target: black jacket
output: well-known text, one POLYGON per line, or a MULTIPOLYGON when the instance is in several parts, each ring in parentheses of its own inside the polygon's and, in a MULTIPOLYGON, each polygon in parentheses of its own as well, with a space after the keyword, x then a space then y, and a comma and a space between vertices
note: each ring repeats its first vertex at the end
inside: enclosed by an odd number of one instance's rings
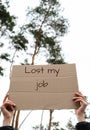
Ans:
POLYGON ((90 122, 79 122, 78 124, 77 122, 76 129, 77 130, 90 130, 90 122))
POLYGON ((15 130, 11 127, 13 126, 2 126, 1 128, 0 126, 0 130, 15 130))
MULTIPOLYGON (((79 122, 78 124, 77 122, 76 129, 77 130, 90 130, 90 123, 88 122, 79 122)), ((10 126, 2 126, 4 127, 0 127, 0 130, 15 130, 10 126)))

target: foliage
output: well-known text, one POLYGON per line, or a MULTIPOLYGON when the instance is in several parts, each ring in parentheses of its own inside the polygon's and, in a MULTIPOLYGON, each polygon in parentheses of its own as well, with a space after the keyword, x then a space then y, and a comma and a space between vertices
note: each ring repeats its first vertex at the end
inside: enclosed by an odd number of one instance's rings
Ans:
POLYGON ((4 75, 4 71, 6 67, 5 68, 3 67, 5 63, 6 66, 5 62, 12 64, 14 61, 14 55, 13 55, 14 51, 17 52, 15 51, 25 50, 27 49, 27 45, 25 45, 29 42, 28 41, 25 37, 23 33, 22 34, 21 29, 15 31, 16 27, 16 17, 10 14, 9 9, 9 3, 8 1, 2 2, 4 1, 0 1, 0 39, 1 37, 0 42, 0 61, 1 59, 0 68, 0 75, 4 76, 2 75, 4 75), (12 51, 13 49, 13 53, 11 53, 12 51), (11 58, 13 57, 13 59, 11 58))
POLYGON ((1 36, 6 34, 7 31, 13 31, 13 29, 15 25, 15 16, 10 15, 10 12, 8 10, 8 3, 4 3, 4 5, 1 0, 0 2, 0 31, 1 35, 0 33, 1 36))
MULTIPOLYGON (((60 123, 58 122, 52 122, 52 125, 50 129, 53 130, 66 130, 62 128, 60 128, 60 123)), ((38 125, 33 127, 34 130, 49 130, 47 126, 46 127, 44 126, 43 125, 41 129, 40 128, 40 126, 38 125)))
MULTIPOLYGON (((20 27, 17 27, 17 20, 16 16, 11 15, 9 11, 9 3, 7 0, 6 2, 0 1, 0 38, 1 36, 0 44, 0 48, 1 52, 0 57, 1 62, 0 63, 0 75, 4 76, 2 75, 5 73, 4 70, 7 66, 8 68, 8 63, 11 65, 16 62, 17 59, 19 59, 18 65, 21 61, 22 63, 20 64, 29 64, 34 65, 35 63, 35 56, 40 57, 45 51, 46 61, 47 62, 51 64, 58 64, 65 63, 64 60, 60 43, 60 38, 66 34, 67 32, 69 24, 68 25, 68 20, 64 18, 61 14, 62 13, 62 9, 60 3, 59 4, 58 0, 40 0, 39 6, 38 6, 33 9, 28 8, 27 13, 27 22, 20 27), (4 69, 3 65, 6 65, 4 69), (21 60, 24 59, 24 62, 21 60), (31 61, 29 61, 30 59, 31 57, 31 61), (42 51, 43 49, 44 51, 44 52, 42 51)), ((52 124, 53 129, 59 130, 63 130, 63 128, 61 128, 60 129, 58 121, 56 124, 55 122, 51 124, 51 117, 50 120, 50 128, 52 124)), ((18 123, 20 111, 17 112, 17 113, 15 125, 15 130, 19 129, 18 128, 18 123)), ((41 129, 43 130, 47 130, 47 128, 44 128, 42 125, 41 129)), ((39 127, 37 126, 33 128, 36 130, 39 127)))
MULTIPOLYGON (((29 21, 22 26, 17 28, 17 20, 16 16, 12 15, 11 14, 9 11, 9 1, 3 2, 4 1, 0 1, 0 74, 2 77, 4 73, 5 73, 3 65, 12 64, 15 62, 16 55, 17 53, 17 59, 19 59, 19 64, 21 63, 22 65, 27 64, 35 64, 35 55, 40 56, 45 52, 41 51, 44 49, 45 51, 46 61, 51 64, 58 64, 65 63, 62 53, 62 49, 60 43, 61 39, 60 38, 65 35, 68 31, 68 25, 69 27, 68 20, 64 18, 61 14, 62 13, 62 9, 60 3, 57 1, 59 0, 40 0, 40 5, 33 9, 28 8, 27 13, 27 21, 29 21), (24 62, 22 61, 21 54, 24 58, 24 62), (30 61, 28 61, 30 58, 31 56, 32 60, 30 61), (22 54, 27 54, 25 55, 22 54)), ((62 128, 60 128, 60 123, 58 122, 51 122, 51 128, 54 130, 65 130, 62 128)), ((71 121, 72 120, 70 120, 67 125, 67 129, 70 130, 75 130, 75 129, 71 121)), ((16 122, 16 127, 14 128, 18 129, 18 123, 20 111, 19 110, 17 115, 16 122)), ((48 130, 48 127, 41 126, 41 129, 42 130, 48 130)), ((40 126, 36 126, 32 128, 35 130, 36 130, 40 129, 40 126)))
MULTIPOLYGON (((1 39, 4 35, 5 38, 6 34, 7 36, 9 32, 12 32, 15 25, 15 17, 10 15, 10 11, 9 13, 8 8, 9 7, 7 3, 2 3, 4 2, 0 1, 0 35, 1 39)), ((9 54, 7 53, 2 53, 4 54, 0 54, 0 59, 8 61, 9 59, 9 54)), ((2 66, 0 64, 0 75, 4 76, 3 75, 3 70, 4 70, 2 66)), ((3 42, 2 43, 0 39, 0 48, 4 47, 4 43, 3 42)))
MULTIPOLYGON (((34 53, 35 51, 34 55, 35 55, 39 52, 41 48, 45 48, 48 52, 48 56, 47 61, 49 63, 64 63, 64 61, 63 57, 61 53, 62 50, 60 46, 60 40, 59 40, 62 35, 63 37, 65 33, 67 33, 68 24, 67 19, 64 19, 64 17, 60 15, 61 10, 61 6, 59 2, 56 0, 48 1, 50 0, 41 0, 40 4, 39 6, 32 10, 29 9, 27 14, 29 22, 28 23, 24 28, 26 31, 27 29, 27 33, 29 33, 34 36, 33 37, 35 42, 35 48, 36 46, 34 53)), ((33 62, 32 60, 32 64, 34 64, 33 62)), ((35 56, 34 57, 35 59, 35 56)))
POLYGON ((28 41, 24 36, 23 33, 18 33, 17 35, 13 36, 11 36, 12 42, 15 49, 16 47, 16 50, 27 50, 27 45, 25 45, 29 42, 28 41))
POLYGON ((68 129, 69 130, 76 130, 74 125, 73 124, 71 120, 69 120, 66 126, 68 129))
MULTIPOLYGON (((6 62, 8 61, 8 63, 13 64, 14 61, 15 63, 16 54, 17 56, 17 60, 20 56, 21 58, 21 53, 25 57, 23 62, 21 61, 20 60, 21 64, 34 64, 36 55, 39 56, 45 52, 45 54, 47 57, 46 61, 49 63, 58 64, 65 63, 64 60, 62 53, 62 50, 60 44, 60 37, 67 33, 68 25, 68 21, 62 15, 61 17, 60 11, 62 14, 62 11, 60 3, 56 0, 48 1, 50 0, 41 0, 39 6, 33 9, 28 9, 27 14, 27 20, 28 22, 17 29, 17 25, 16 22, 17 18, 15 16, 11 15, 9 11, 8 12, 9 6, 9 2, 6 3, 1 1, 0 4, 0 29, 1 33, 0 34, 2 37, 1 36, 0 47, 2 51, 5 47, 7 44, 7 51, 2 52, 0 55, 1 63, 6 62), (31 56, 31 63, 29 60, 31 56), (41 51, 44 49, 44 52, 41 51), (32 51, 29 50, 32 49, 32 51)), ((3 75, 4 73, 4 69, 1 64, 0 67, 0 75, 3 75)))

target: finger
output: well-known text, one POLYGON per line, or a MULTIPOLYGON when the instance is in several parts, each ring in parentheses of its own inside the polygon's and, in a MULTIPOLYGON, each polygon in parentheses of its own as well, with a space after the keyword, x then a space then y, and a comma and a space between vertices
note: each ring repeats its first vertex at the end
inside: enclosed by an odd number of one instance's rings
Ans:
POLYGON ((14 102, 10 100, 7 100, 3 103, 10 103, 14 104, 14 102))
POLYGON ((86 97, 80 92, 76 92, 75 95, 75 97, 80 97, 84 99, 85 101, 86 99, 86 97))
POLYGON ((80 92, 76 92, 75 95, 76 96, 84 97, 82 93, 80 92))
POLYGON ((14 111, 15 110, 15 106, 8 106, 5 108, 9 111, 14 111))
POLYGON ((87 101, 82 97, 80 97, 76 96, 78 97, 73 97, 72 100, 76 100, 79 99, 83 101, 87 101))
POLYGON ((4 102, 3 106, 8 106, 6 105, 12 106, 16 106, 16 104, 10 101, 5 101, 7 102, 4 102))
POLYGON ((5 110, 3 111, 7 110, 5 111, 11 111, 15 110, 16 105, 8 102, 6 102, 1 106, 1 110, 5 110))
POLYGON ((8 101, 9 94, 6 94, 5 99, 4 97, 3 104, 7 99, 8 101))
POLYGON ((4 105, 3 107, 2 105, 1 110, 4 114, 6 111, 7 111, 4 105))
POLYGON ((7 101, 3 103, 2 108, 4 108, 8 110, 10 110, 12 106, 14 109, 16 106, 16 104, 10 101, 7 101))
POLYGON ((87 106, 87 101, 85 100, 81 97, 77 97, 73 98, 73 100, 75 103, 80 102, 80 105, 87 106))

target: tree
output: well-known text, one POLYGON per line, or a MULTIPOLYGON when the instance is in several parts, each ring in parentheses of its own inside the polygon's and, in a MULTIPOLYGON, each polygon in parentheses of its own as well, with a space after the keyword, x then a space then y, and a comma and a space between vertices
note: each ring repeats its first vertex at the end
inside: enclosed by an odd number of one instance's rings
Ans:
MULTIPOLYGON (((26 31, 26 33, 28 33, 33 36, 34 42, 34 53, 32 55, 32 63, 30 64, 34 64, 35 56, 43 49, 45 49, 46 52, 44 53, 48 53, 48 55, 47 62, 50 63, 56 64, 59 63, 64 63, 64 60, 61 53, 60 41, 60 37, 65 35, 64 34, 67 32, 68 24, 67 19, 60 15, 61 10, 61 6, 59 2, 56 0, 41 0, 39 6, 32 10, 28 9, 27 17, 29 22, 23 27, 26 31)), ((32 46, 32 43, 31 44, 32 46)))
MULTIPOLYGON (((9 6, 7 2, 6 1, 3 5, 2 1, 0 1, 0 38, 4 37, 4 39, 7 35, 8 37, 8 33, 12 32, 15 25, 15 20, 14 22, 15 18, 15 17, 10 15, 10 14, 7 9, 9 6)), ((0 54, 0 59, 4 60, 9 61, 9 54, 7 53, 2 53, 4 54, 0 54)), ((0 75, 3 75, 3 68, 0 64, 0 75)), ((0 40, 0 46, 1 50, 3 46, 4 47, 5 44, 2 42, 1 41, 3 40, 0 40)))
MULTIPOLYGON (((51 129, 54 130, 66 130, 60 127, 60 122, 51 122, 51 129)), ((39 130, 40 129, 39 126, 36 126, 32 128, 35 130, 39 130)), ((41 130, 48 130, 48 127, 45 127, 43 125, 41 130)))
POLYGON ((5 35, 7 35, 8 31, 11 31, 12 32, 15 25, 15 17, 10 15, 10 12, 8 11, 9 5, 7 1, 3 4, 1 0, 0 2, 0 36, 5 35))
MULTIPOLYGON (((60 43, 61 39, 60 38, 65 35, 68 31, 68 25, 69 27, 68 20, 66 19, 61 15, 62 11, 60 3, 59 4, 58 0, 40 0, 40 2, 39 6, 33 9, 28 8, 27 13, 27 20, 28 22, 22 26, 17 28, 17 18, 9 13, 9 1, 6 0, 4 3, 2 0, 0 2, 0 53, 0 75, 2 75, 5 73, 4 69, 4 65, 8 67, 11 67, 14 62, 19 59, 18 64, 35 64, 35 58, 40 57, 41 57, 41 55, 46 56, 46 61, 51 64, 57 64, 65 63, 62 53, 62 49, 60 43), (22 58, 21 59, 22 53, 24 58, 22 58), (9 66, 6 65, 9 64, 9 66)), ((52 122, 51 117, 52 119, 52 110, 50 110, 50 126, 49 128, 53 127, 53 129, 58 130, 64 130, 64 129, 59 127, 59 122, 52 122)), ((75 129, 71 121, 69 121, 67 125, 68 130, 75 130, 75 129)), ((16 120, 14 120, 16 123, 15 128, 18 129, 18 121, 20 113, 18 110, 16 120)), ((49 129, 42 126, 41 125, 41 129, 45 130, 49 129)), ((33 128, 35 129, 39 129, 39 127, 37 126, 33 128)))
POLYGON ((19 28, 20 31, 16 30, 15 31, 16 25, 16 17, 10 14, 9 9, 9 1, 6 0, 5 2, 1 1, 0 2, 0 39, 1 37, 0 42, 0 53, 1 51, 0 58, 1 62, 0 63, 0 75, 4 76, 3 75, 4 73, 4 69, 3 67, 5 63, 5 61, 10 63, 8 64, 12 64, 14 62, 13 60, 15 55, 17 51, 24 50, 26 50, 27 46, 26 48, 26 45, 28 42, 26 38, 25 38, 23 33, 21 31, 19 28), (13 49, 13 54, 12 52, 13 49))
MULTIPOLYGON (((0 56, 1 63, 0 68, 0 75, 1 75, 5 74, 3 65, 5 65, 8 67, 10 67, 10 72, 13 64, 14 62, 15 64, 19 58, 18 64, 29 64, 33 65, 35 64, 36 56, 39 57, 41 57, 41 55, 46 56, 46 61, 51 64, 63 64, 65 63, 64 60, 62 53, 62 49, 60 43, 60 37, 64 36, 65 32, 66 34, 68 30, 68 20, 64 18, 61 14, 62 13, 61 4, 57 1, 59 0, 40 0, 40 2, 39 6, 33 9, 28 8, 27 13, 27 20, 28 22, 23 25, 22 26, 17 28, 17 26, 16 22, 17 18, 16 17, 11 15, 9 11, 9 4, 7 0, 5 3, 1 1, 0 4, 0 29, 1 30, 0 37, 1 35, 0 49, 2 50, 0 56), (4 64, 7 62, 8 60, 8 64, 4 64), (3 50, 4 48, 4 52, 3 50), (23 54, 23 58, 22 56, 23 54)), ((18 122, 17 121, 19 117, 20 111, 18 111, 16 123, 16 129, 18 129, 17 126, 18 122)), ((51 114, 50 112, 52 118, 52 110, 50 110, 51 114)), ((51 119, 49 123, 51 124, 51 119)))
POLYGON ((76 130, 74 125, 73 124, 71 120, 69 120, 66 126, 68 129, 69 130, 76 130))
MULTIPOLYGON (((67 33, 68 25, 68 21, 64 17, 60 15, 61 10, 61 6, 59 2, 56 0, 48 1, 50 0, 41 0, 40 3, 40 5, 34 9, 28 9, 27 15, 28 23, 27 23, 21 27, 20 26, 17 30, 16 21, 17 20, 15 16, 10 15, 10 12, 8 11, 9 5, 9 3, 3 3, 1 0, 0 5, 0 28, 1 34, 0 32, 1 38, 0 46, 1 50, 3 50, 5 51, 0 54, 1 63, 6 62, 9 61, 11 65, 12 64, 17 60, 15 59, 19 59, 19 55, 20 57, 23 52, 25 59, 22 59, 24 60, 20 62, 23 64, 34 64, 36 55, 39 56, 42 54, 47 55, 47 62, 50 63, 56 64, 57 63, 64 63, 64 61, 63 57, 61 53, 62 50, 60 44, 60 37, 67 33), (7 44, 7 50, 4 50, 7 44), (30 58, 32 58, 32 61, 29 61, 30 58)), ((4 68, 2 67, 3 65, 1 64, 0 67, 0 75, 3 75, 4 73, 4 68)))

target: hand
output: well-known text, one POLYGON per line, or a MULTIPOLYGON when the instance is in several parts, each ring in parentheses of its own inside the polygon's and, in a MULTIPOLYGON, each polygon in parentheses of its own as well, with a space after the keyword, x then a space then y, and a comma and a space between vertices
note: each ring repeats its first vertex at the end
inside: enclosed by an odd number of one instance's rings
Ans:
POLYGON ((86 100, 82 93, 80 92, 76 92, 74 98, 73 96, 73 100, 75 103, 79 103, 80 105, 80 107, 76 109, 76 115, 79 122, 84 121, 85 121, 85 119, 84 115, 87 104, 86 100))
POLYGON ((1 106, 1 110, 3 114, 4 118, 3 122, 3 126, 10 125, 10 123, 14 114, 15 110, 15 106, 16 106, 12 101, 8 99, 9 95, 7 94, 4 99, 3 101, 3 105, 1 106))

